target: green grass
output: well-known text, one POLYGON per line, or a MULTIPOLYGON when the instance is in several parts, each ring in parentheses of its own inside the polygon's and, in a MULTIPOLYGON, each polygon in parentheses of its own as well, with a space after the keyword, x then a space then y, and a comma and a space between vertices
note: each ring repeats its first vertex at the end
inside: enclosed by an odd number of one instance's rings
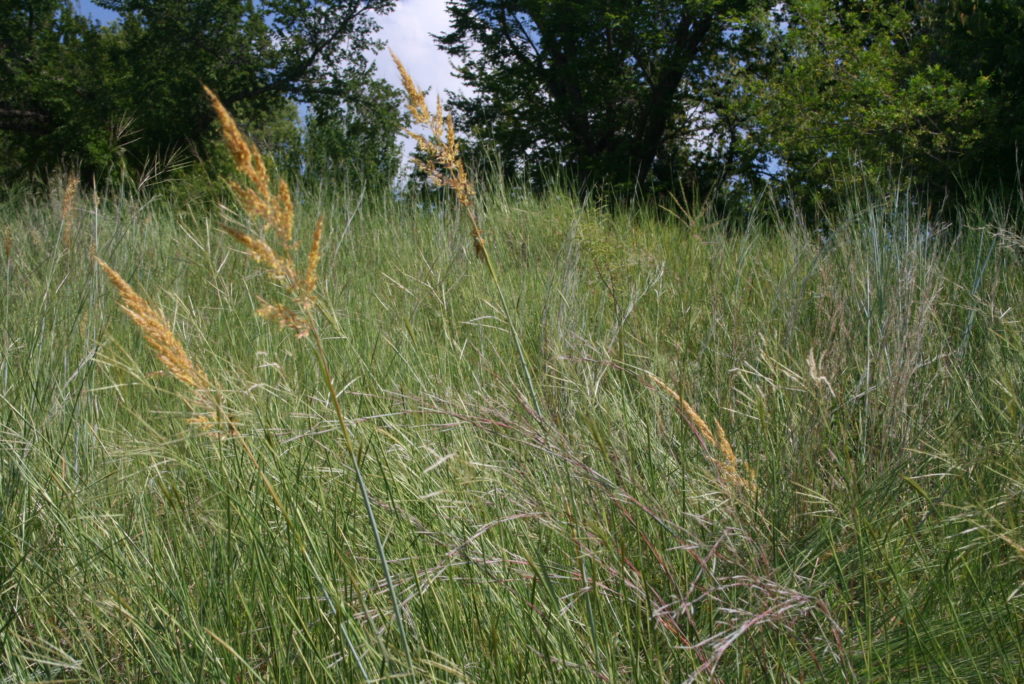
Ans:
POLYGON ((328 222, 322 263, 325 349, 354 438, 401 611, 397 621, 367 514, 310 346, 253 314, 270 289, 220 228, 226 218, 216 210, 125 195, 79 200, 71 249, 62 243, 59 198, 19 195, 0 206, 0 231, 12 235, 0 276, 0 681, 353 681, 389 679, 461 681, 1012 681, 1024 677, 1024 413, 1023 250, 1006 214, 977 202, 948 227, 925 223, 903 196, 856 199, 819 233, 785 217, 729 218, 698 211, 683 220, 655 210, 607 212, 555 193, 536 199, 499 186, 481 197, 483 227, 537 390, 542 417, 534 410, 495 284, 476 257, 458 212, 373 196, 314 194, 299 198, 301 236, 322 213, 328 222), (180 386, 163 373, 88 255, 92 248, 167 315, 189 352, 219 385, 282 504, 278 506, 236 439, 217 439, 188 424, 180 386), (732 489, 716 473, 710 451, 646 372, 662 377, 706 419, 720 421, 742 461, 756 471, 757 492, 732 489))

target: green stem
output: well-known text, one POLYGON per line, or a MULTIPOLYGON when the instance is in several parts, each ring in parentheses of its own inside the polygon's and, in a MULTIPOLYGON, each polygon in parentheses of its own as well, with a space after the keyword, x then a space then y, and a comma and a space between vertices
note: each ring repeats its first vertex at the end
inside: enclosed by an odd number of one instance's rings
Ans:
POLYGON ((361 468, 353 439, 336 393, 334 380, 327 361, 322 341, 315 327, 311 326, 310 338, 313 343, 323 379, 326 383, 333 408, 342 430, 346 450, 351 460, 375 542, 378 558, 384 574, 407 661, 411 676, 413 669, 412 657, 396 589, 390 571, 382 539, 380 535, 368 489, 361 468))
POLYGON ((538 417, 543 416, 531 372, 527 363, 520 336, 505 295, 483 238, 474 212, 470 207, 466 207, 466 211, 473 226, 473 235, 476 246, 485 263, 497 291, 502 310, 509 325, 523 375, 527 384, 533 409, 538 417))

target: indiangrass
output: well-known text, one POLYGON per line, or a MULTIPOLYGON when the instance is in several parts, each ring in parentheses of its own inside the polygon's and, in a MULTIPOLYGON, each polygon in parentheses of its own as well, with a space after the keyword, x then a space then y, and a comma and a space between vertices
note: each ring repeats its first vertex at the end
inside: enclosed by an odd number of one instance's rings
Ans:
POLYGON ((397 55, 391 50, 391 56, 400 75, 406 95, 407 109, 414 124, 426 127, 430 134, 426 135, 407 128, 404 132, 415 142, 423 157, 413 157, 414 163, 434 185, 450 190, 470 221, 471 235, 476 255, 485 263, 496 290, 504 319, 510 330, 510 337, 514 343, 521 373, 526 384, 533 411, 539 417, 543 415, 543 411, 531 368, 526 358, 515 314, 509 304, 484 238, 475 201, 476 193, 461 156, 452 114, 445 114, 440 96, 437 97, 435 110, 431 113, 423 92, 418 87, 397 55))
POLYGON ((0 205, 0 225, 8 227, 0 323, 0 681, 687 681, 1015 681, 1022 664, 1024 435, 1024 324, 1018 312, 1024 281, 1016 209, 991 200, 967 206, 951 227, 930 224, 911 199, 883 187, 851 199, 818 236, 805 232, 798 218, 756 213, 740 219, 699 207, 675 217, 645 206, 611 213, 554 190, 542 197, 507 186, 472 198, 497 269, 486 272, 447 206, 426 207, 378 192, 283 190, 240 145, 239 219, 150 197, 107 195, 76 211, 108 268, 73 268, 60 258, 62 229, 47 198, 16 194, 0 205), (507 297, 544 414, 535 411, 498 291, 507 297), (219 409, 220 434, 181 418, 219 409))
POLYGON ((307 338, 311 340, 322 378, 343 437, 343 443, 358 484, 385 583, 388 590, 408 669, 407 675, 411 675, 414 668, 404 620, 373 505, 360 462, 361 458, 339 400, 335 376, 327 359, 320 330, 315 316, 317 275, 324 222, 322 218, 317 220, 304 270, 300 271, 294 263, 294 211, 288 184, 281 178, 276 194, 270 190, 271 183, 259 149, 244 139, 231 115, 212 91, 203 85, 220 122, 224 141, 234 157, 237 171, 248 180, 248 186, 229 180, 229 186, 249 218, 262 222, 261 231, 265 236, 271 228, 283 253, 279 253, 260 236, 253 236, 231 227, 225 231, 246 247, 249 258, 265 267, 270 278, 283 286, 288 303, 264 304, 257 310, 257 314, 294 330, 298 339, 307 338))
POLYGON ((77 195, 80 180, 77 175, 72 175, 69 179, 66 185, 62 196, 61 207, 60 221, 62 228, 62 242, 65 249, 69 250, 72 248, 74 239, 74 224, 75 202, 77 195))
POLYGON ((676 401, 680 414, 695 431, 703 443, 717 450, 722 458, 710 457, 711 461, 716 467, 723 482, 740 493, 756 494, 757 488, 755 477, 747 464, 742 465, 747 472, 745 477, 740 471, 741 465, 720 422, 716 420, 714 433, 705 421, 687 401, 660 378, 648 371, 647 377, 676 401))

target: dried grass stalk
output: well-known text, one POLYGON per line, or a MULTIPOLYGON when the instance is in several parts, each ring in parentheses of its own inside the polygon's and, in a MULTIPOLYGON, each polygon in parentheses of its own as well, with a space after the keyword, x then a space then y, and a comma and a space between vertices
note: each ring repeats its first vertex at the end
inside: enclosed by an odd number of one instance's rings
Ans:
POLYGON ((272 183, 265 163, 257 146, 245 139, 234 119, 212 90, 204 85, 203 89, 209 98, 222 128, 222 135, 235 163, 236 169, 248 180, 248 186, 229 180, 229 185, 247 214, 264 222, 264 230, 271 229, 284 249, 289 253, 293 248, 294 207, 288 185, 284 180, 280 180, 275 191, 271 189, 272 183))
POLYGON ((75 200, 80 182, 78 176, 71 176, 67 183, 62 197, 60 221, 62 228, 62 243, 67 250, 71 250, 73 243, 73 231, 75 200))
POLYGON ((147 344, 154 352, 161 365, 176 379, 191 389, 191 394, 186 400, 197 414, 189 421, 199 425, 211 432, 219 422, 218 418, 219 412, 213 399, 214 387, 203 369, 190 358, 181 342, 176 336, 161 311, 153 307, 129 285, 119 273, 98 256, 94 258, 120 296, 120 307, 141 332, 147 344))

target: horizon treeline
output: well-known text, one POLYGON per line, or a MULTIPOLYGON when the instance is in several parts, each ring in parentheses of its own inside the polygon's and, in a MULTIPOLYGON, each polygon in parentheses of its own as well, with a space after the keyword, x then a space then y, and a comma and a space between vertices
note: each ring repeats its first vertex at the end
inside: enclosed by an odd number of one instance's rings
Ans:
MULTIPOLYGON (((966 188, 1005 189, 1019 183, 1018 147, 1024 135, 1024 5, 1014 0, 573 0, 449 0, 450 31, 434 37, 467 89, 449 101, 468 160, 496 162, 502 174, 540 188, 553 177, 627 196, 650 193, 710 194, 742 201, 767 189, 807 208, 832 204, 852 186, 884 176, 945 198, 966 188)), ((96 4, 119 17, 107 24, 86 20, 69 0, 18 0, 0 9, 0 181, 7 186, 72 167, 87 178, 152 174, 156 168, 196 169, 216 158, 213 119, 199 85, 212 88, 284 173, 299 180, 389 186, 402 174, 399 135, 406 122, 398 91, 377 75, 371 56, 382 48, 377 19, 395 8, 395 0, 99 0, 96 4)))

